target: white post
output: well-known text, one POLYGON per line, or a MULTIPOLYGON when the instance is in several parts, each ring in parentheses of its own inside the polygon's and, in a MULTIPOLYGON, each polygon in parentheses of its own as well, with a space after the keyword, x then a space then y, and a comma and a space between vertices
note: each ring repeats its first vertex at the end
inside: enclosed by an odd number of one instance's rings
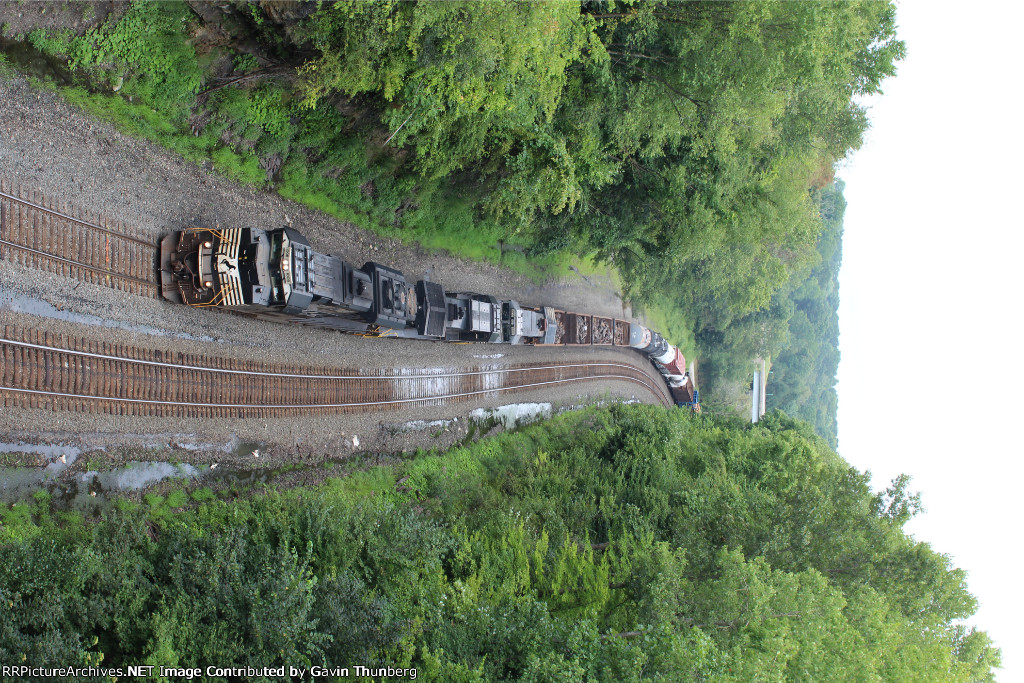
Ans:
POLYGON ((760 398, 762 384, 760 371, 755 371, 754 374, 751 407, 751 423, 757 423, 759 419, 760 398))

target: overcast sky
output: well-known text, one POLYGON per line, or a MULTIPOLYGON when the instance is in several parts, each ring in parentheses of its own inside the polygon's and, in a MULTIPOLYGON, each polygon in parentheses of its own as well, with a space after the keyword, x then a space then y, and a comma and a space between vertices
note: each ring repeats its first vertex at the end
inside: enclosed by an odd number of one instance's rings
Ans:
POLYGON ((1020 417, 1024 411, 1023 322, 1024 234, 1018 197, 1024 196, 1021 161, 1024 157, 1020 30, 1024 23, 1024 5, 1008 3, 972 4, 915 0, 898 4, 899 33, 909 51, 896 76, 883 84, 884 94, 869 101, 872 126, 864 146, 837 173, 847 183, 840 293, 839 452, 856 467, 872 471, 876 491, 902 472, 913 476, 911 488, 921 492, 926 512, 911 523, 910 532, 969 572, 968 585, 981 604, 971 623, 988 632, 1004 652, 999 682, 1024 681, 1024 660, 1018 652, 1024 639, 1024 582, 1021 577, 1024 472, 1020 417))

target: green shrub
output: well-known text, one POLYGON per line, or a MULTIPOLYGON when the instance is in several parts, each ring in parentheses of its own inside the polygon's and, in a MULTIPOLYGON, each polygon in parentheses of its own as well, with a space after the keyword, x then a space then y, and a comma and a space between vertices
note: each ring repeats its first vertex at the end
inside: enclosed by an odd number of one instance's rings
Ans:
POLYGON ((200 503, 214 500, 216 496, 211 489, 207 487, 203 487, 195 490, 190 493, 191 498, 195 501, 200 503))
POLYGON ((185 491, 179 489, 171 492, 168 495, 165 503, 167 507, 174 508, 180 508, 187 504, 189 496, 185 491))
POLYGON ((236 666, 308 665, 360 660, 418 667, 420 675, 451 680, 790 680, 812 671, 852 677, 934 680, 943 676, 984 678, 999 658, 990 641, 955 624, 976 609, 961 570, 902 530, 916 508, 904 478, 879 495, 805 424, 774 413, 755 426, 648 406, 617 406, 581 411, 441 454, 430 454, 304 488, 219 500, 206 488, 192 492, 193 508, 182 491, 145 495, 147 506, 115 505, 99 522, 48 513, 48 497, 0 511, 0 657, 7 661, 138 662, 182 666, 217 660, 236 666))

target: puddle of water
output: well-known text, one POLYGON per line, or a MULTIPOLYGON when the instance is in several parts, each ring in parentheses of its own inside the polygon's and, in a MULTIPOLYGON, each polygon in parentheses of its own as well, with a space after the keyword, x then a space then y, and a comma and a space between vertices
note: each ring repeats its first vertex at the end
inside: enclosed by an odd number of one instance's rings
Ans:
POLYGON ((29 497, 34 491, 39 489, 47 479, 51 479, 56 475, 51 475, 43 468, 7 467, 0 467, 0 501, 11 502, 29 497))
POLYGON ((30 444, 22 442, 14 443, 0 443, 0 454, 17 453, 28 453, 41 455, 52 461, 47 467, 50 471, 59 472, 74 463, 81 453, 81 449, 73 446, 41 444, 30 444))
POLYGON ((121 329, 156 336, 222 343, 226 341, 205 335, 196 336, 185 333, 175 333, 146 325, 140 325, 106 319, 95 315, 75 312, 59 309, 47 302, 16 293, 0 291, 0 309, 23 313, 87 325, 121 329))
POLYGON ((168 479, 188 479, 211 483, 246 484, 267 483, 283 472, 286 468, 251 470, 212 469, 207 465, 195 466, 187 464, 174 465, 166 462, 132 462, 123 467, 104 471, 88 471, 66 481, 56 482, 56 473, 46 468, 0 467, 0 503, 28 502, 37 491, 44 490, 50 493, 52 503, 56 509, 73 509, 96 515, 109 505, 117 495, 141 490, 168 479))
POLYGON ((240 440, 236 435, 232 435, 231 440, 224 446, 220 450, 226 453, 242 456, 251 456, 254 454, 258 454, 265 444, 261 442, 247 441, 240 440))
MULTIPOLYGON (((164 462, 150 461, 136 461, 119 468, 99 471, 91 470, 62 481, 57 480, 57 476, 82 456, 83 449, 75 446, 0 442, 0 453, 29 453, 42 455, 51 462, 42 467, 0 467, 0 502, 7 503, 30 500, 35 491, 46 490, 51 494, 53 506, 60 509, 74 509, 97 515, 116 494, 138 491, 168 479, 199 479, 243 485, 270 481, 280 470, 233 470, 164 462)), ((205 443, 192 439, 186 434, 178 434, 169 439, 161 438, 144 445, 144 449, 159 450, 169 446, 192 452, 218 450, 224 453, 247 456, 259 451, 263 443, 241 440, 235 434, 224 444, 205 443)), ((96 448, 88 451, 102 451, 106 449, 96 448)))
POLYGON ((469 414, 471 419, 480 422, 494 421, 501 424, 507 429, 529 424, 538 420, 550 418, 552 413, 552 405, 548 403, 519 403, 501 406, 493 409, 476 409, 469 414))
POLYGON ((29 75, 44 79, 58 81, 64 84, 70 84, 72 80, 66 60, 44 54, 34 48, 27 42, 20 42, 0 36, 0 51, 6 54, 10 62, 29 75))
POLYGON ((165 462, 142 462, 131 463, 123 468, 106 471, 89 471, 77 477, 79 482, 88 486, 92 490, 111 490, 128 491, 142 489, 165 479, 176 478, 197 478, 201 472, 194 466, 186 464, 173 465, 165 462))
POLYGON ((49 492, 56 507, 77 509, 95 512, 109 504, 108 495, 121 492, 136 491, 169 478, 199 478, 200 470, 190 465, 173 465, 163 462, 133 462, 124 467, 106 471, 88 471, 69 480, 58 482, 55 477, 73 461, 66 463, 54 462, 42 468, 0 467, 0 502, 9 503, 28 500, 36 491, 45 490, 49 492))
POLYGON ((13 443, 6 443, 0 442, 0 453, 34 453, 43 455, 47 457, 56 459, 63 455, 67 458, 76 458, 82 452, 79 448, 71 446, 42 444, 28 444, 23 442, 13 443))
MULTIPOLYGON (((41 455, 50 461, 44 468, 10 468, 18 470, 24 469, 28 472, 34 473, 34 479, 40 482, 46 479, 54 477, 71 465, 78 459, 82 451, 78 448, 73 446, 42 444, 30 444, 22 442, 12 443, 0 443, 0 454, 11 453, 27 453, 41 455)), ((0 496, 7 487, 7 478, 0 467, 0 496)), ((19 482, 24 482, 29 475, 23 474, 17 477, 19 482)))

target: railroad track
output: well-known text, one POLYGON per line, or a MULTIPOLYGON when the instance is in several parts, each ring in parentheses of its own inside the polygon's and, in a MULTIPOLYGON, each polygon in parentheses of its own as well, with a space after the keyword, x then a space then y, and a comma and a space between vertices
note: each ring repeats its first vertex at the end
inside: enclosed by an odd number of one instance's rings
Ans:
POLYGON ((114 288, 134 294, 156 297, 160 291, 156 277, 157 248, 153 241, 132 236, 126 227, 103 217, 62 205, 58 206, 37 191, 15 190, 11 184, 0 180, 0 258, 21 263, 30 267, 114 288))
POLYGON ((331 414, 381 411, 409 405, 438 405, 496 395, 502 392, 577 382, 619 380, 635 383, 653 393, 664 405, 672 405, 664 383, 653 368, 640 368, 614 359, 570 364, 527 364, 460 371, 438 369, 396 371, 387 369, 301 367, 177 353, 62 336, 43 331, 5 326, 0 341, 0 405, 123 415, 268 418, 300 414, 331 414))

